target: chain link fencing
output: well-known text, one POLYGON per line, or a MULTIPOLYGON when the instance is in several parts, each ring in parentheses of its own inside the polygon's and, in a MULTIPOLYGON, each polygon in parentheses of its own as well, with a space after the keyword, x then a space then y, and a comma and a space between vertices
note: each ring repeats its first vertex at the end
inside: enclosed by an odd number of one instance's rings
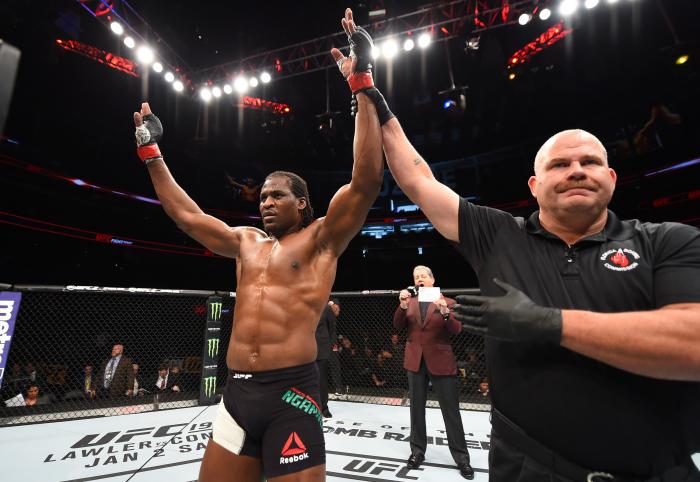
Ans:
MULTIPOLYGON (((85 287, 14 286, 11 291, 22 295, 10 340, 0 352, 5 368, 0 389, 0 426, 124 414, 216 403, 227 379, 226 354, 231 332, 235 294, 204 291, 85 287)), ((398 291, 333 293, 341 307, 337 325, 338 349, 330 359, 329 398, 335 400, 398 405, 408 405, 408 386, 402 360, 407 332, 394 330, 392 320, 398 301, 398 291)), ((487 393, 483 338, 463 333, 451 338, 457 360, 460 406, 467 409, 486 410, 490 408, 487 393)), ((475 290, 445 290, 446 297, 475 290)), ((435 394, 430 390, 428 406, 438 406, 435 394)))
MULTIPOLYGON (((330 359, 329 399, 409 406, 408 380, 403 366, 404 350, 408 329, 394 329, 392 322, 398 303, 398 291, 373 291, 361 293, 334 293, 334 297, 341 306, 337 324, 338 352, 330 359)), ((488 395, 488 382, 486 376, 483 338, 463 332, 451 338, 452 345, 457 361, 458 372, 457 376, 460 407, 464 409, 481 410, 491 410, 488 395)), ((453 297, 459 294, 475 294, 477 290, 443 290, 444 296, 453 297)), ((427 407, 438 407, 436 393, 429 388, 427 407)))

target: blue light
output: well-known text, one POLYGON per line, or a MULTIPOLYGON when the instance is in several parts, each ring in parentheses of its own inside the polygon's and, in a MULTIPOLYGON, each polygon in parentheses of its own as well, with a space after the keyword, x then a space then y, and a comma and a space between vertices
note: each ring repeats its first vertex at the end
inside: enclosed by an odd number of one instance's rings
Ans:
POLYGON ((422 255, 423 253, 423 247, 418 246, 420 247, 417 248, 418 252, 418 255, 422 255))
POLYGON ((444 100, 443 107, 445 109, 447 109, 451 107, 456 105, 456 102, 453 100, 446 100, 445 102, 444 100))
POLYGON ((87 184, 82 180, 80 179, 73 179, 72 182, 77 185, 79 186, 83 186, 87 184))
POLYGON ((648 172, 643 175, 646 177, 648 177, 667 172, 678 169, 689 167, 696 164, 700 163, 700 158, 690 160, 666 167, 659 170, 653 171, 648 172))
MULTIPOLYGON (((149 203, 156 204, 162 204, 158 200, 151 198, 141 196, 137 195, 131 195, 132 198, 138 200, 149 203)), ((257 219, 260 217, 252 217, 252 219, 257 219)))

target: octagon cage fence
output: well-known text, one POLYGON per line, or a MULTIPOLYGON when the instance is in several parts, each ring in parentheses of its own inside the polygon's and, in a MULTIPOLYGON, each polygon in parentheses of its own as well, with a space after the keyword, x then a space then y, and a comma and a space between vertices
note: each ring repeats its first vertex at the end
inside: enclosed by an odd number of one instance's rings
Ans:
MULTIPOLYGON (((207 291, 83 286, 45 286, 0 284, 1 357, 0 362, 0 426, 126 414, 217 403, 227 377, 225 356, 232 328, 235 293, 207 291)), ((393 329, 392 318, 398 304, 398 291, 335 292, 331 295, 341 307, 337 325, 337 349, 329 363, 329 400, 409 406, 408 387, 403 361, 406 331, 393 329)), ((463 332, 452 337, 452 346, 457 359, 460 408, 490 411, 485 367, 483 338, 463 332)), ((442 290, 446 296, 479 293, 475 289, 442 290)), ((428 406, 438 407, 436 394, 430 389, 428 406)))

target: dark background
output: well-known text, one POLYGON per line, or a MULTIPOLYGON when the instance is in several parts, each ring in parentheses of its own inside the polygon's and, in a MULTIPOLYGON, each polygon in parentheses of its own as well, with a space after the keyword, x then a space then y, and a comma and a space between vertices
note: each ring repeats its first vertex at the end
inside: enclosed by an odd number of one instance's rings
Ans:
MULTIPOLYGON (((16 221, 0 223, 0 281, 9 283, 72 284, 235 290, 234 261, 216 257, 178 254, 113 245, 51 233, 47 223, 122 237, 198 249, 165 215, 159 206, 72 184, 16 165, 25 163, 122 192, 154 197, 150 180, 134 154, 132 113, 147 99, 166 128, 161 148, 176 179, 201 207, 219 214, 230 225, 255 223, 257 205, 242 202, 226 184, 224 172, 240 180, 249 176, 259 182, 274 169, 294 170, 308 180, 316 215, 323 215, 334 191, 348 180, 352 161, 353 121, 349 114, 349 91, 337 72, 330 71, 330 110, 339 111, 332 135, 319 131, 317 115, 326 110, 324 71, 277 80, 256 91, 256 95, 291 105, 292 111, 281 125, 270 126, 270 116, 233 106, 230 97, 205 105, 196 94, 178 95, 156 75, 138 79, 57 47, 55 40, 72 38, 119 55, 131 55, 118 38, 74 1, 31 2, 10 0, 0 4, 0 38, 22 49, 22 57, 0 154, 13 161, 0 163, 0 212, 43 221, 42 232, 17 225, 16 221)), ((391 83, 385 63, 377 64, 377 82, 418 150, 430 164, 465 158, 455 177, 457 193, 524 216, 534 210, 526 184, 537 149, 546 138, 563 128, 585 128, 600 137, 608 147, 611 164, 621 179, 612 207, 623 218, 700 224, 700 169, 697 165, 654 176, 643 175, 656 169, 700 157, 698 40, 700 7, 694 0, 621 0, 613 6, 604 1, 593 11, 582 10, 566 23, 574 32, 518 69, 516 80, 507 80, 506 58, 558 20, 556 12, 549 21, 503 27, 483 33, 478 52, 464 51, 468 29, 458 38, 434 44, 426 51, 399 55, 393 64, 391 83), (439 93, 450 85, 445 50, 450 52, 456 84, 466 86, 466 113, 455 120, 445 115, 439 93), (646 145, 634 144, 635 134, 649 121, 653 106, 662 106, 676 121, 657 120, 646 145), (681 52, 691 56, 683 66, 673 62, 681 52), (665 21, 660 4, 669 12, 665 21)), ((133 0, 132 5, 193 71, 248 55, 337 32, 345 5, 353 7, 361 24, 370 4, 354 2, 210 2, 133 0)), ((411 266, 421 263, 432 267, 440 287, 469 287, 477 284, 471 269, 437 233, 393 234, 380 239, 358 236, 340 259, 335 290, 399 288, 411 283, 411 266)), ((396 216, 389 207, 408 203, 400 192, 378 200, 368 222, 376 225, 396 216)), ((415 10, 422 2, 383 2, 389 17, 415 10)))

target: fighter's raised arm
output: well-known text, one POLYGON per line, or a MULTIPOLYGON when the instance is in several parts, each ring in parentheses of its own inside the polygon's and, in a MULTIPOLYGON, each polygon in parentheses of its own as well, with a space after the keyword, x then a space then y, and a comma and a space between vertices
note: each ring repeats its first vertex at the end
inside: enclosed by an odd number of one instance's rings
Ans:
POLYGON ((220 255, 233 258, 238 256, 240 245, 240 235, 245 230, 256 230, 251 227, 231 227, 220 220, 203 212, 199 207, 177 183, 174 179, 164 161, 157 144, 164 132, 160 120, 152 113, 148 103, 143 103, 140 112, 134 112, 134 118, 136 133, 137 153, 147 167, 157 195, 167 215, 187 234, 211 251, 220 255))
POLYGON ((328 211, 318 232, 319 241, 330 248, 334 254, 339 256, 364 223, 369 209, 376 199, 382 184, 384 167, 380 123, 372 97, 377 94, 381 96, 372 83, 370 58, 372 45, 371 38, 364 31, 360 33, 354 23, 351 10, 347 9, 342 24, 350 40, 351 48, 351 56, 347 59, 337 49, 333 49, 332 53, 341 71, 348 81, 357 105, 353 151, 354 155, 354 164, 350 183, 340 188, 331 201, 328 211))

